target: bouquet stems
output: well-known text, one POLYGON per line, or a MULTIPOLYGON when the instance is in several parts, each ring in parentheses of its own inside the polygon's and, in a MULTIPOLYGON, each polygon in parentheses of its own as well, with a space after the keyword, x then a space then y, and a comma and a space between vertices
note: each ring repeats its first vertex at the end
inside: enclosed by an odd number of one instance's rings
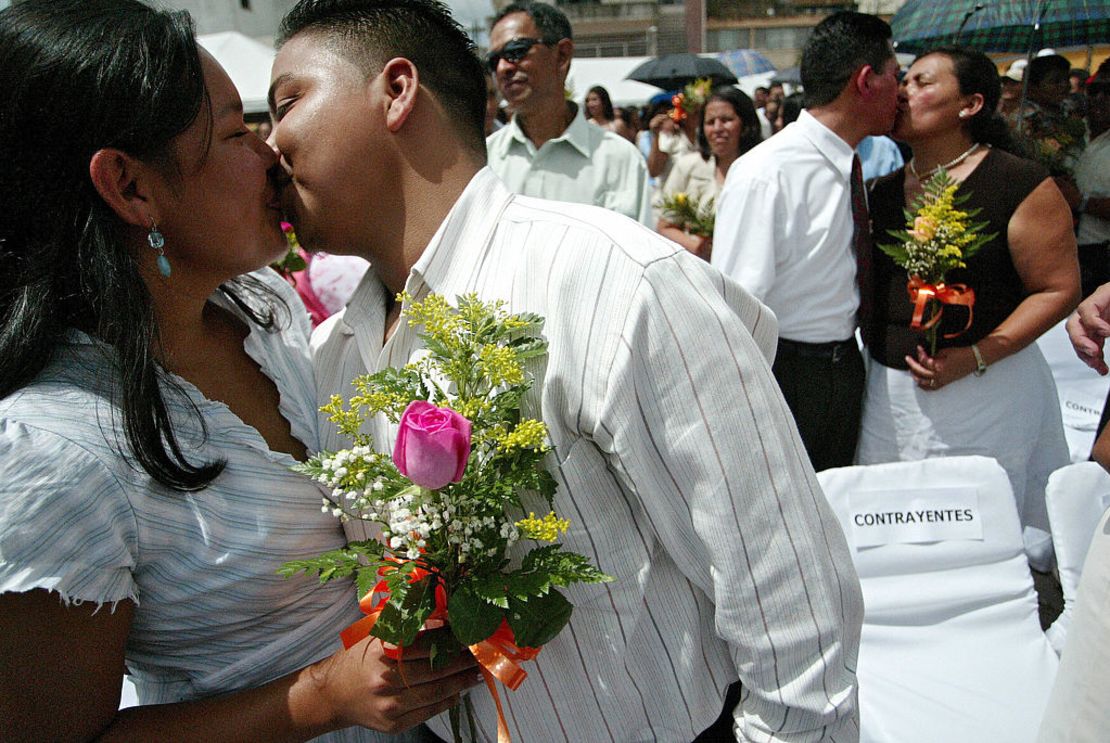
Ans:
MULTIPOLYGON (((940 325, 939 320, 937 323, 928 328, 925 332, 926 340, 928 344, 930 357, 935 357, 936 353, 938 332, 940 325)), ((928 303, 928 317, 926 322, 930 321, 939 314, 942 310, 940 303, 936 300, 931 299, 928 303)))
POLYGON ((464 692, 459 703, 449 709, 449 719, 451 727, 453 743, 472 743, 478 740, 473 703, 469 694, 464 692), (462 734, 464 717, 469 738, 464 738, 462 734))

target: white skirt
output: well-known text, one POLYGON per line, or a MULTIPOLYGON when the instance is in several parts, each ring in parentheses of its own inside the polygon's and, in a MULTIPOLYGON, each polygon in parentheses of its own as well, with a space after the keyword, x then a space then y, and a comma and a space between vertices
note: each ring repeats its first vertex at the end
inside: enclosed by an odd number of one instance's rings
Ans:
POLYGON ((919 388, 908 371, 889 368, 867 356, 867 380, 857 458, 859 465, 962 455, 981 455, 995 458, 1009 475, 1024 531, 1026 549, 1032 566, 1043 571, 1051 566, 1052 552, 1044 493, 1050 473, 1070 463, 1056 388, 1048 365, 1036 344, 1030 346, 992 365, 982 377, 971 375, 931 392, 919 388))

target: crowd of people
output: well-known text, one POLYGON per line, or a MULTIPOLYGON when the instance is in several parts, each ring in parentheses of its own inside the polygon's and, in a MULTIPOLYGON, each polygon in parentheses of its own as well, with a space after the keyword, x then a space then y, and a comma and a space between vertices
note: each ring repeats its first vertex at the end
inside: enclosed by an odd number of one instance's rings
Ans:
MULTIPOLYGON (((438 0, 300 0, 281 22, 270 92, 272 128, 265 140, 245 123, 239 94, 217 62, 197 45, 191 18, 131 0, 26 0, 0 12, 0 70, 10 83, 0 133, 7 173, 0 183, 0 255, 9 269, 0 308, 0 738, 8 740, 132 739, 394 741, 429 743, 453 737, 446 711, 482 679, 471 655, 433 664, 434 628, 399 656, 371 636, 344 650, 337 633, 361 616, 352 581, 277 576, 282 564, 343 547, 353 533, 320 507, 318 484, 290 469, 313 452, 345 445, 318 409, 359 375, 413 363, 425 349, 401 316, 412 299, 473 293, 543 317, 549 349, 527 401, 548 427, 556 510, 576 518, 564 541, 616 579, 567 590, 578 609, 531 665, 536 675, 503 701, 513 739, 526 741, 859 740, 857 661, 864 607, 849 545, 815 477, 824 468, 975 453, 995 457, 1011 477, 1031 566, 1051 583, 1052 553, 1043 495, 1049 473, 1069 462, 1052 375, 1034 340, 1073 312, 1081 298, 1080 257, 1093 293, 1070 324, 1079 354, 1103 374, 1102 339, 1110 335, 1110 284, 1103 286, 1110 228, 1110 64, 1070 93, 1057 56, 1036 57, 1026 68, 1033 109, 1012 105, 992 60, 959 46, 932 49, 901 70, 884 20, 840 11, 817 24, 802 53, 801 92, 691 87, 680 107, 618 112, 602 87, 573 102, 564 91, 575 48, 570 23, 555 5, 519 0, 497 13, 485 58, 438 0), (945 311, 933 347, 915 330, 905 271, 882 249, 941 169, 982 223, 983 245, 947 278, 974 293, 973 312, 945 311), (288 252, 287 219, 310 261, 292 284, 267 267, 288 252), (134 680, 141 705, 118 710, 123 675, 134 680)), ((479 740, 499 740, 500 701, 471 693, 479 740)), ((379 418, 367 430, 385 453, 398 426, 379 418)), ((1098 715, 1054 715, 1056 726, 1099 726, 1098 715)), ((1110 432, 1100 435, 1094 456, 1110 469, 1110 432)))

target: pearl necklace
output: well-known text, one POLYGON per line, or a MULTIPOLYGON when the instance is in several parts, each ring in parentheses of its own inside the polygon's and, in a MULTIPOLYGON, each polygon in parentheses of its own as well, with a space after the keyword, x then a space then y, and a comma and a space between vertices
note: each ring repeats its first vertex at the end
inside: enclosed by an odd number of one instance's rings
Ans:
MULTIPOLYGON (((942 169, 947 170, 958 165, 964 161, 981 147, 981 143, 974 143, 970 148, 951 161, 943 165, 939 165, 935 167, 922 178, 918 173, 915 167, 915 158, 911 158, 908 167, 914 178, 920 182, 932 177, 942 169)), ((991 146, 987 145, 988 149, 991 146)))

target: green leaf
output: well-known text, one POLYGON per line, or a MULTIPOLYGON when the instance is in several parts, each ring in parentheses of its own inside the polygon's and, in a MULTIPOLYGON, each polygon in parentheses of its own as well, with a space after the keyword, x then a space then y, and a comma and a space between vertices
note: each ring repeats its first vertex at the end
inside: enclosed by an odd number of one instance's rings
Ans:
POLYGON ((490 603, 464 583, 452 593, 448 600, 448 611, 452 632, 462 645, 468 646, 488 638, 499 626, 503 617, 503 610, 490 603))
POLYGON ((514 633, 516 645, 537 648, 543 646, 557 635, 567 623, 574 608, 560 592, 554 590, 542 596, 533 597, 525 601, 513 597, 509 598, 510 607, 507 618, 508 622, 514 633))
POLYGON ((379 581, 378 569, 377 565, 359 568, 356 572, 356 586, 357 596, 361 599, 375 587, 379 581))
POLYGON ((508 609, 508 601, 506 596, 505 577, 500 574, 473 577, 469 584, 474 593, 487 602, 502 609, 508 609))
POLYGON ((532 597, 540 596, 547 593, 551 584, 550 576, 544 571, 533 571, 519 571, 506 576, 507 589, 510 599, 515 598, 519 600, 527 600, 532 597))
POLYGON ((444 668, 451 664, 461 653, 463 646, 452 636, 446 633, 432 633, 435 638, 432 642, 429 651, 429 662, 432 669, 436 670, 444 668))
MULTIPOLYGON (((387 642, 402 646, 411 645, 430 614, 435 608, 434 589, 436 580, 429 576, 416 583, 400 582, 391 581, 390 596, 370 634, 387 642)), ((400 569, 395 574, 403 574, 400 569)))
POLYGON ((373 563, 381 560, 384 553, 384 546, 375 541, 351 542, 346 548, 330 551, 306 560, 295 560, 286 562, 277 571, 279 575, 288 578, 301 572, 312 575, 318 575, 321 582, 326 582, 330 580, 349 577, 368 562, 373 563))

